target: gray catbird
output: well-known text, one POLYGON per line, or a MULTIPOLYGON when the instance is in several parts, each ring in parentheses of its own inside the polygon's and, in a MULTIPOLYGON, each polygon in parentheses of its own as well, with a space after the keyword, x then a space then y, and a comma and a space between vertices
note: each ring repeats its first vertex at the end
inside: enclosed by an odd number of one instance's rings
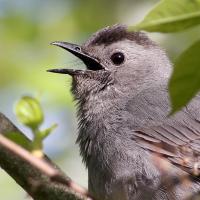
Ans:
POLYGON ((168 116, 170 109, 167 87, 168 81, 172 70, 170 62, 165 53, 161 48, 152 41, 142 32, 129 32, 126 26, 122 25, 116 25, 102 29, 95 34, 81 46, 64 42, 53 42, 52 44, 63 48, 70 52, 82 60, 86 64, 87 70, 63 69, 53 69, 48 71, 52 72, 72 75, 72 92, 78 105, 79 134, 77 141, 80 146, 80 152, 88 169, 88 174, 89 178, 88 183, 89 191, 96 200, 120 200, 153 199, 159 200, 174 199, 184 199, 200 190, 200 180, 192 175, 198 172, 198 157, 200 150, 200 101, 198 96, 186 107, 176 114, 172 116, 168 116), (184 177, 190 177, 194 177, 186 182, 184 177))

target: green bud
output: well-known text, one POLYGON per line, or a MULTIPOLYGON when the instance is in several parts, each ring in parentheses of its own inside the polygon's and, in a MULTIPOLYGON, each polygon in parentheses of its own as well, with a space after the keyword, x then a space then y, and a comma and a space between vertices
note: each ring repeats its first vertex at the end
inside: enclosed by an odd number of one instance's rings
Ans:
POLYGON ((21 123, 29 127, 34 130, 35 129, 37 129, 39 125, 43 122, 43 113, 41 107, 41 106, 38 100, 32 97, 26 96, 24 96, 18 101, 15 108, 15 112, 18 119, 21 123))

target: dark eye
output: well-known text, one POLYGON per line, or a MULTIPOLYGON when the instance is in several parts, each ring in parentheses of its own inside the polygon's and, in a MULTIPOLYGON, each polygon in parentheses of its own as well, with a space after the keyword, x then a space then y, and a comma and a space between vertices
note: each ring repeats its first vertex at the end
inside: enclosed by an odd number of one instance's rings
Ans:
POLYGON ((112 62, 116 65, 119 65, 123 63, 125 58, 123 53, 119 52, 115 52, 117 53, 114 53, 111 57, 112 62))

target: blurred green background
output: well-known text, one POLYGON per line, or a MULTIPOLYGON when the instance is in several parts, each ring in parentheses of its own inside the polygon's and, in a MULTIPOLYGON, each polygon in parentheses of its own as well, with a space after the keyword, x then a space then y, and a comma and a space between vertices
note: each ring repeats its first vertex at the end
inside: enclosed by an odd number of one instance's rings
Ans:
MULTIPOLYGON (((78 150, 78 146, 75 143, 77 132, 74 104, 70 92, 70 79, 66 76, 47 73, 46 70, 50 68, 61 67, 72 67, 76 68, 85 67, 81 62, 65 51, 49 45, 50 42, 58 40, 68 41, 81 44, 94 32, 100 28, 113 24, 120 23, 131 25, 141 20, 153 5, 159 1, 153 0, 126 0, 122 1, 116 0, 103 0, 99 1, 95 0, 39 0, 0 0, 0 101, 0 111, 7 115, 18 127, 28 134, 30 132, 17 122, 13 112, 14 103, 23 95, 41 96, 40 97, 45 114, 45 121, 44 128, 54 123, 58 123, 58 127, 51 136, 45 140, 45 151, 70 177, 83 186, 87 187, 87 172, 81 161, 78 150)), ((194 28, 181 33, 164 35, 156 33, 149 34, 151 38, 158 42, 163 48, 166 48, 168 53, 172 59, 183 49, 187 47, 196 37, 199 33, 199 28, 194 28)), ((21 199, 26 199, 26 193, 2 170, 0 170, 0 192, 2 200, 21 199)))

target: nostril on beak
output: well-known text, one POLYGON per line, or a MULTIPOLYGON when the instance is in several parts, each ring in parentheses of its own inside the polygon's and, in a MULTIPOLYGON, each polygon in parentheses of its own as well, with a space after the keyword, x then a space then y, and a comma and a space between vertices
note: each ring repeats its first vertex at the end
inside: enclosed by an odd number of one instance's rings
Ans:
POLYGON ((81 48, 77 46, 78 47, 75 47, 76 52, 77 51, 81 51, 81 48))

